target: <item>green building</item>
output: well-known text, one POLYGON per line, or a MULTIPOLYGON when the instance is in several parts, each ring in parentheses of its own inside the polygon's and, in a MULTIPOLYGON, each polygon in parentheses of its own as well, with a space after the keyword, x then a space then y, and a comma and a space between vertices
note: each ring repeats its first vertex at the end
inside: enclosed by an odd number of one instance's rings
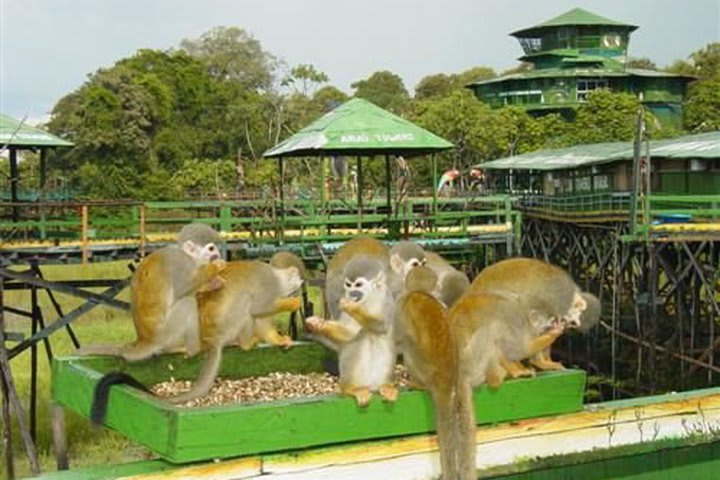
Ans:
POLYGON ((538 25, 516 31, 510 34, 518 39, 525 53, 519 60, 532 64, 532 69, 468 85, 479 98, 492 106, 521 105, 534 115, 549 112, 561 113, 567 117, 572 117, 574 108, 584 101, 590 91, 599 88, 608 88, 613 91, 642 94, 643 101, 660 121, 667 125, 680 126, 682 121, 682 104, 687 85, 693 78, 663 72, 626 67, 627 55, 631 33, 639 27, 604 18, 582 9, 577 8, 538 25))

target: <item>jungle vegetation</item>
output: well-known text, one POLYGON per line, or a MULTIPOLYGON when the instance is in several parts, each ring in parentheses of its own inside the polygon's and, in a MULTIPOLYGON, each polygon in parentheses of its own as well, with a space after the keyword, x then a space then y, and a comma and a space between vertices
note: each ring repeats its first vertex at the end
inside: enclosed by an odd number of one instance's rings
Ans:
MULTIPOLYGON (((274 187, 276 180, 276 162, 261 160, 263 152, 350 97, 366 98, 452 141, 457 148, 441 157, 441 168, 464 168, 491 159, 542 148, 568 146, 582 143, 632 139, 637 103, 635 96, 598 90, 577 111, 573 122, 554 115, 535 118, 516 106, 494 110, 480 101, 463 85, 504 74, 482 65, 463 72, 428 74, 411 91, 400 76, 390 71, 378 71, 351 84, 351 96, 332 85, 330 77, 310 64, 289 66, 268 51, 249 32, 237 27, 215 27, 198 38, 182 40, 178 47, 166 51, 143 49, 89 75, 85 83, 56 102, 47 129, 75 143, 75 148, 50 156, 49 179, 61 179, 80 198, 159 200, 191 198, 201 194, 232 196, 274 187)), ((694 75, 697 79, 690 86, 685 108, 684 131, 662 129, 650 122, 650 134, 656 138, 720 129, 720 43, 713 43, 666 67, 666 71, 694 75)), ((288 175, 301 182, 313 180, 311 162, 290 162, 288 175)), ((24 185, 37 185, 37 159, 22 164, 24 185)), ((427 161, 413 166, 412 182, 427 183, 427 161)), ((643 58, 628 61, 635 67, 659 69, 651 59, 643 58)), ((381 182, 381 175, 370 175, 369 183, 381 182)))

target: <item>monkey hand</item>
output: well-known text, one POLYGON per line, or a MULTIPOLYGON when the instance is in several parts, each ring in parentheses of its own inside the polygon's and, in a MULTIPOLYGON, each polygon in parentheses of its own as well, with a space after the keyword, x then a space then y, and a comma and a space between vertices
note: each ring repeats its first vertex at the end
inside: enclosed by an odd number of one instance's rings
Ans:
POLYGON ((339 302, 339 306, 342 311, 349 314, 354 317, 364 311, 363 307, 360 303, 346 298, 342 298, 339 302))
POLYGON ((563 334, 566 327, 566 323, 564 321, 560 320, 561 321, 553 321, 547 333, 552 336, 557 337, 558 337, 563 334))
POLYGON ((227 268, 228 264, 225 260, 220 259, 216 260, 215 260, 210 263, 210 271, 215 275, 221 272, 227 268))
POLYGON ((320 317, 316 316, 310 316, 305 321, 305 326, 309 332, 313 333, 317 333, 321 332, 326 323, 324 319, 320 317))

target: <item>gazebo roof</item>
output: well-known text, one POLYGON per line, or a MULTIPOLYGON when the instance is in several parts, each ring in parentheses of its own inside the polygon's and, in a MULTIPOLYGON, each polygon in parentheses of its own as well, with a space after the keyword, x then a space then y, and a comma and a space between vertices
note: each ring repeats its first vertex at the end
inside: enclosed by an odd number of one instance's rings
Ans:
POLYGON ((449 149, 453 147, 452 143, 412 123, 363 99, 355 98, 334 109, 266 152, 264 157, 339 155, 382 155, 386 154, 411 156, 449 149))
POLYGON ((540 31, 548 29, 566 26, 606 26, 615 27, 622 30, 632 31, 637 29, 637 26, 620 22, 606 18, 580 8, 575 8, 558 16, 534 26, 515 31, 510 35, 521 38, 535 35, 540 31))
POLYGON ((74 145, 73 143, 62 139, 42 129, 27 125, 6 115, 0 114, 0 148, 5 146, 12 147, 23 147, 27 148, 44 147, 70 147, 74 145))

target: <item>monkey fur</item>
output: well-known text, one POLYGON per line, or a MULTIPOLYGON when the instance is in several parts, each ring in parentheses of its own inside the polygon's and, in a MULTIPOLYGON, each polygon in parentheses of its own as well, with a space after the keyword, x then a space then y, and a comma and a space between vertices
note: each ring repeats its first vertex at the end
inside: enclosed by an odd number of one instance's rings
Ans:
POLYGON ((397 397, 397 390, 392 383, 392 378, 395 361, 395 340, 393 334, 393 300, 387 284, 386 265, 371 256, 357 254, 344 265, 342 277, 334 276, 335 281, 339 281, 344 293, 337 301, 336 310, 340 312, 339 318, 328 320, 317 317, 306 318, 306 328, 321 342, 338 352, 340 388, 343 394, 354 397, 358 406, 362 407, 367 406, 372 396, 372 392, 378 391, 385 401, 395 401, 397 397))

